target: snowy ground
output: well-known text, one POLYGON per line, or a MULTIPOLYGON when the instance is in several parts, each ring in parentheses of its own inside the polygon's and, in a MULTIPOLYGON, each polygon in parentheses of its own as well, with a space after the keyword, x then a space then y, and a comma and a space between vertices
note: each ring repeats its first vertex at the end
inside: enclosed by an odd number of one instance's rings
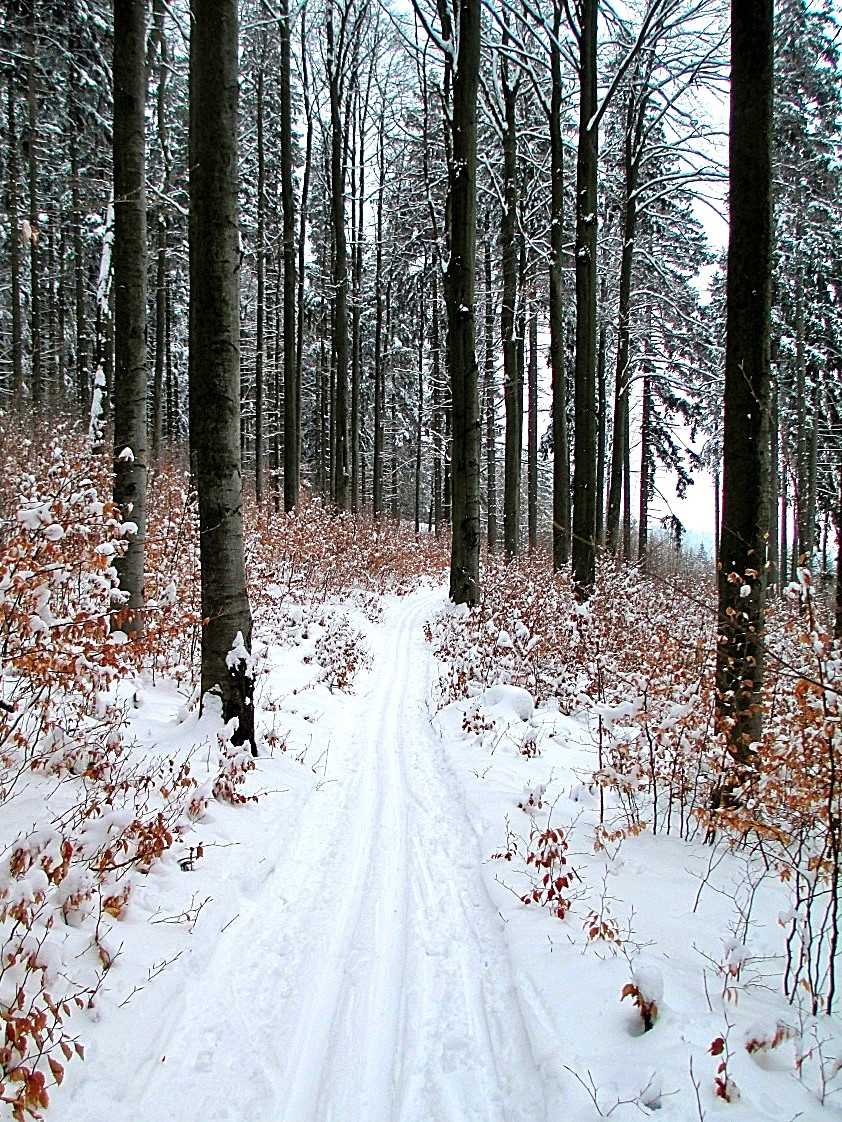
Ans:
MULTIPOLYGON (((809 1121, 841 1116, 832 1095, 823 1109, 816 1098, 818 1064, 807 1062, 803 1084, 793 1075, 793 1041, 769 1053, 747 1053, 746 1038, 799 1020, 777 992, 784 893, 765 880, 745 930, 731 931, 750 868, 724 852, 649 835, 628 839, 614 852, 593 854, 596 797, 587 787, 594 751, 584 722, 531 708, 529 700, 506 691, 433 713, 435 670, 423 623, 446 606, 444 592, 423 589, 404 599, 386 598, 379 622, 351 612, 369 653, 350 693, 330 691, 301 655, 313 645, 270 647, 266 687, 277 708, 265 719, 286 736, 287 751, 260 760, 249 789, 268 791, 255 806, 214 805, 190 843, 203 842, 204 855, 183 872, 173 858, 150 877, 110 936, 124 944, 95 1013, 100 1024, 86 1028, 87 1062, 70 1064, 53 1116, 79 1122, 583 1122, 597 1117, 809 1121), (490 858, 507 847, 507 827, 525 842, 533 824, 544 829, 549 817, 569 833, 575 900, 564 921, 517 899, 527 886, 523 862, 490 858), (663 982, 659 1019, 649 1033, 621 992, 635 971, 654 990, 663 982), (715 1099, 712 1041, 726 1033, 739 1102, 715 1099), (617 923, 626 953, 585 935, 591 910, 617 923), (545 805, 527 814, 517 803, 543 784, 545 805), (463 720, 478 705, 487 729, 465 733, 463 720), (522 755, 524 739, 535 743, 539 755, 522 755)), ((149 689, 133 723, 142 746, 200 743, 214 732, 210 718, 176 721, 183 699, 166 686, 149 689)), ((816 1025, 830 1071, 839 1024, 816 1025)))

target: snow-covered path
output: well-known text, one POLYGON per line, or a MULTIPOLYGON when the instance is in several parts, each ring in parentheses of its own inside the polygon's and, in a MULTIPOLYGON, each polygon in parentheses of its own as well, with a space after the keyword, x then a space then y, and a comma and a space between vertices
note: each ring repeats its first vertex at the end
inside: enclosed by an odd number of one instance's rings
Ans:
MULTIPOLYGON (((546 1103, 541 1074, 533 1057, 505 945, 501 919, 483 884, 480 847, 427 712, 432 657, 423 638, 423 622, 442 601, 439 593, 419 592, 392 607, 379 628, 371 668, 360 675, 355 692, 332 712, 328 779, 299 808, 277 801, 278 836, 263 838, 266 859, 257 864, 247 909, 218 940, 198 971, 187 977, 157 1025, 152 1053, 138 1040, 139 1059, 106 1105, 109 1122, 261 1122, 536 1122, 559 1117, 560 1103, 546 1103), (295 814, 295 833, 283 818, 295 814)), ((102 1093, 107 1086, 103 1069, 94 1082, 102 1093)))

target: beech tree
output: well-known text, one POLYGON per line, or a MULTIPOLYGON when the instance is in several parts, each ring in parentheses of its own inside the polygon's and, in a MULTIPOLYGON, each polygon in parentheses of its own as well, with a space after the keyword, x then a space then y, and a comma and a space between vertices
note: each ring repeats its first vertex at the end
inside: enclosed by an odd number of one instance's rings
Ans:
POLYGON ((578 595, 583 598, 590 594, 595 578, 596 550, 596 450, 597 234, 597 169, 598 147, 597 84, 597 0, 582 0, 577 6, 578 20, 572 27, 578 46, 579 114, 576 185, 576 227, 575 250, 576 286, 575 444, 574 451, 572 546, 573 573, 578 595))
POLYGON ((236 0, 192 0, 190 54, 190 217, 189 221, 190 283, 190 341, 189 364, 191 461, 198 495, 202 614, 201 695, 214 694, 221 699, 223 721, 235 720, 234 744, 249 742, 256 755, 252 680, 249 659, 252 625, 245 575, 243 548, 243 492, 240 458, 240 263, 237 196, 238 138, 238 29, 236 0))
POLYGON ((731 15, 731 71, 729 165, 729 229, 723 454, 722 518, 718 588, 719 643, 717 653, 718 718, 734 760, 741 766, 749 765, 762 728, 763 637, 768 523, 772 194, 771 180, 774 5, 772 0, 733 0, 731 15))
POLYGON ((447 277, 448 359, 452 400, 452 544, 450 578, 450 598, 456 603, 476 604, 479 596, 480 508, 480 419, 475 334, 476 166, 477 124, 476 120, 481 38, 481 5, 479 0, 461 0, 459 14, 451 125, 451 157, 449 167, 449 260, 447 277))
POLYGON ((147 460, 146 263, 145 103, 146 95, 146 0, 114 0, 114 118, 113 122, 114 232, 113 257, 115 303, 114 432, 114 500, 126 521, 133 523, 136 530, 128 535, 126 552, 115 561, 126 609, 117 615, 125 629, 133 632, 143 627, 147 460))

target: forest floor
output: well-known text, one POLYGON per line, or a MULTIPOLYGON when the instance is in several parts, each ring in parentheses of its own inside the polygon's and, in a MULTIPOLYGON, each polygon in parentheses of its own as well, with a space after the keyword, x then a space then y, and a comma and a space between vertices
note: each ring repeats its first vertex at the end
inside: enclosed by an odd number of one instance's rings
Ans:
MULTIPOLYGON (((247 785, 260 801, 237 807, 216 802, 194 832, 151 872, 108 937, 118 952, 85 1035, 87 1062, 70 1064, 52 1115, 74 1122, 583 1122, 596 1118, 729 1119, 739 1122, 840 1117, 830 1086, 824 1107, 816 1096, 840 1038, 835 1019, 814 1030, 824 1061, 794 1075, 791 1043, 747 1050, 747 1041, 772 1039, 779 1024, 796 1025, 798 1015, 780 996, 780 913, 787 897, 766 880, 761 893, 752 888, 752 862, 724 848, 643 833, 594 852, 599 795, 587 782, 595 767, 595 736, 584 718, 534 708, 526 691, 503 686, 436 711, 437 668, 424 625, 447 606, 444 589, 425 587, 403 598, 385 597, 368 614, 351 604, 327 606, 359 631, 360 668, 347 691, 326 680, 313 657, 316 626, 299 622, 296 642, 268 642, 261 688, 262 728, 283 736, 283 745, 261 755, 247 785), (555 825, 569 847, 552 859, 567 881, 565 917, 519 899, 537 883, 527 855, 555 825), (632 982, 659 1008, 651 1032, 621 991, 632 982), (732 1103, 716 1097, 713 1081, 725 1055, 732 1103)), ((138 752, 202 751, 218 728, 212 713, 184 715, 184 697, 167 683, 147 687, 131 720, 138 752)))

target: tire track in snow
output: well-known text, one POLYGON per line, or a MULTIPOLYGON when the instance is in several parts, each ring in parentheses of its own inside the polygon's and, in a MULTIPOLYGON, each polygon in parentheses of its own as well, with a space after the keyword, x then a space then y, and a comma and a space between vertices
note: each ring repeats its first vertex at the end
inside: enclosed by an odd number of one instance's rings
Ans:
POLYGON ((427 714, 432 657, 423 637, 423 623, 442 602, 441 594, 423 593, 398 604, 383 624, 372 668, 333 718, 329 765, 335 778, 303 805, 292 844, 283 852, 270 852, 272 835, 265 839, 269 873, 255 881, 251 903, 196 972, 188 975, 175 1009, 165 1017, 159 1052, 168 1056, 164 1071, 144 1072, 119 1094, 132 1113, 118 1117, 158 1122, 177 1116, 180 1122, 408 1122, 547 1122, 542 1074, 533 1057, 497 912, 484 886, 480 866, 484 857, 427 714))
POLYGON ((391 1058, 396 1052, 402 979, 406 912, 406 832, 404 795, 397 766, 394 732, 410 680, 410 668, 407 662, 408 636, 414 623, 414 614, 405 613, 389 643, 391 628, 386 633, 382 654, 369 674, 381 701, 355 738, 374 799, 356 810, 356 827, 362 839, 350 868, 351 889, 327 957, 332 967, 323 973, 303 1013, 303 1023, 288 1044, 291 1058, 281 1119, 343 1122, 356 1117, 372 1122, 393 1122, 391 1058), (377 1047, 364 1047, 375 1036, 377 1047))

